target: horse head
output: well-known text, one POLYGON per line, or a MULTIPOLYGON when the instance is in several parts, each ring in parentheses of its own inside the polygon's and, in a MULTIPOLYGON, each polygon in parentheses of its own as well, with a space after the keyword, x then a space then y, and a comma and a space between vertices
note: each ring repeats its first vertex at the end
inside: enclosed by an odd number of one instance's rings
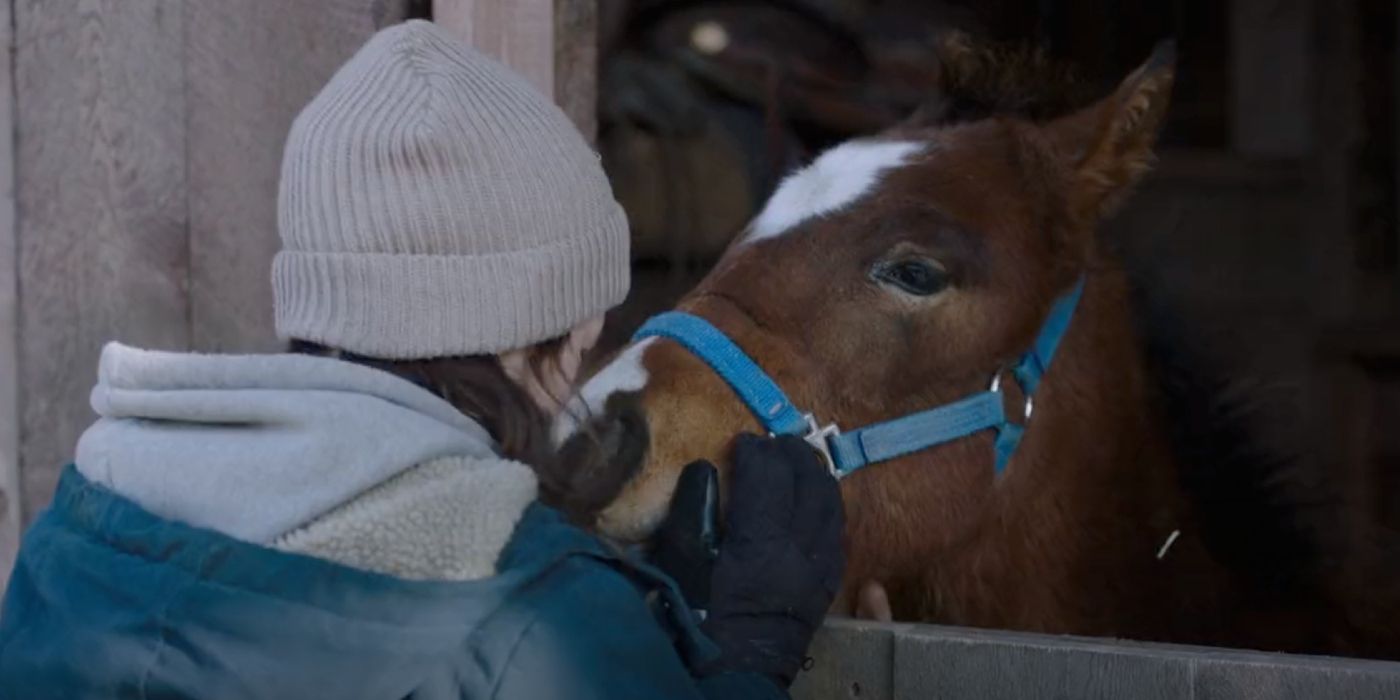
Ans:
MULTIPOLYGON (((932 592, 925 579, 931 566, 960 557, 996 558, 973 545, 994 536, 1034 542, 1033 531, 1055 520, 1057 492, 1045 486, 1082 467, 1061 448, 1070 441, 1093 441, 1085 422, 1112 420, 1118 398, 1092 406, 1108 389, 1079 378, 1127 362, 1120 281, 1099 253, 1094 229, 1148 168, 1174 76, 1174 51, 1165 45, 1111 94, 1081 110, 1045 121, 1002 115, 950 125, 915 119, 876 136, 841 143, 786 179, 709 275, 679 303, 678 310, 705 322, 737 347, 804 413, 845 432, 980 396, 1042 337, 1051 310, 1084 279, 1084 295, 1055 362, 1036 394, 1032 418, 1023 382, 999 382, 1008 423, 1025 436, 1001 475, 996 468, 997 429, 979 430, 868 465, 841 480, 848 516, 849 581, 877 580, 890 587, 901 614, 923 616, 932 592), (1009 504, 1047 497, 1035 520, 1016 521, 1009 504)), ((622 541, 642 541, 659 525, 682 466, 698 458, 714 461, 723 475, 730 441, 739 432, 771 429, 704 357, 667 337, 637 340, 586 383, 555 431, 560 443, 607 434, 617 461, 631 476, 615 499, 597 514, 597 529, 622 541)), ((997 623, 1007 616, 970 602, 942 600, 940 617, 997 623)), ((961 576, 981 576, 969 565, 961 576)))

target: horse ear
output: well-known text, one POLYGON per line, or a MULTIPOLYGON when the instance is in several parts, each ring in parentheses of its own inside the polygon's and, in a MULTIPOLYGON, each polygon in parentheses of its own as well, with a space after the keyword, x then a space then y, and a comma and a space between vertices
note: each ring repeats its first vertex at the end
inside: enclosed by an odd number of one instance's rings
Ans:
POLYGON ((1175 73, 1176 52, 1174 41, 1164 41, 1157 46, 1149 59, 1126 79, 1113 94, 1084 109, 1052 122, 1046 127, 1059 153, 1071 163, 1076 182, 1072 189, 1076 213, 1095 218, 1111 212, 1155 161, 1153 148, 1167 109, 1175 73))

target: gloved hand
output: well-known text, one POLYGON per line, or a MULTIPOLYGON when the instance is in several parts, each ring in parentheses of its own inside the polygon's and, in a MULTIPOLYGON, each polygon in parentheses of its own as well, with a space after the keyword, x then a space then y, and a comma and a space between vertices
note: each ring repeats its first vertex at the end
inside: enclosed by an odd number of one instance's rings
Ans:
POLYGON ((692 610, 703 613, 708 609, 712 576, 720 545, 719 514, 719 483, 715 467, 707 461, 697 461, 686 466, 680 476, 666 517, 655 535, 650 556, 651 562, 672 578, 692 610))
POLYGON ((841 541, 844 513, 838 485, 808 444, 798 437, 765 438, 740 434, 734 448, 723 539, 710 583, 709 610, 701 629, 721 648, 721 656, 703 672, 750 671, 766 674, 787 687, 801 667, 812 636, 821 623, 841 583, 845 562, 841 541))

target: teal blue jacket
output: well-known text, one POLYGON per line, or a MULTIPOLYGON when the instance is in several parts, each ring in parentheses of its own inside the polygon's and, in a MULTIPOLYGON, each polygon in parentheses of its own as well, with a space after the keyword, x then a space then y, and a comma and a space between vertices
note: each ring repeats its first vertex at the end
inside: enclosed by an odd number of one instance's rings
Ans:
POLYGON ((787 695, 765 676, 730 674, 697 678, 688 670, 714 653, 668 579, 651 568, 621 556, 539 504, 529 507, 499 560, 497 577, 467 582, 410 581, 354 569, 315 558, 269 549, 160 518, 67 468, 52 505, 27 533, 0 614, 0 698, 321 698, 381 700, 403 698, 611 698, 783 698, 787 695))

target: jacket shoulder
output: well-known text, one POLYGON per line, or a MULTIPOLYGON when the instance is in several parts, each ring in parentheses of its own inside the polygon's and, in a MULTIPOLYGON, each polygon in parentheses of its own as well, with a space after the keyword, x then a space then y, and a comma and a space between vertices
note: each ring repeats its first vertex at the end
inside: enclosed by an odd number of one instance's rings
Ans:
POLYGON ((532 471, 524 464, 504 459, 451 456, 422 463, 370 489, 272 543, 278 549, 315 556, 349 566, 404 578, 464 581, 495 576, 497 560, 511 538, 527 507, 537 496, 537 481, 532 471))
POLYGON ((521 585, 522 577, 497 577, 475 582, 409 581, 252 544, 155 516, 107 489, 87 481, 70 467, 64 474, 52 505, 27 533, 0 614, 0 686, 17 697, 79 698, 147 695, 178 697, 313 697, 364 698, 404 697, 439 674, 472 634, 521 585))
POLYGON ((517 596, 507 605, 511 612, 501 620, 516 627, 516 633, 496 641, 510 646, 504 655, 494 697, 507 699, 522 698, 610 698, 624 700, 635 698, 700 698, 694 681, 664 629, 652 615, 642 594, 629 579, 603 561, 576 555, 551 571, 546 580, 517 596))
POLYGON ((557 512, 537 504, 531 507, 501 561, 502 570, 529 565, 547 552, 565 553, 538 583, 522 588, 492 622, 508 633, 486 630, 478 657, 496 658, 498 671, 490 687, 489 697, 511 700, 518 698, 606 698, 623 700, 661 698, 724 698, 728 700, 781 700, 788 696, 769 680, 753 673, 696 679, 686 659, 711 654, 672 582, 649 566, 617 552, 594 537, 565 523, 557 512))

